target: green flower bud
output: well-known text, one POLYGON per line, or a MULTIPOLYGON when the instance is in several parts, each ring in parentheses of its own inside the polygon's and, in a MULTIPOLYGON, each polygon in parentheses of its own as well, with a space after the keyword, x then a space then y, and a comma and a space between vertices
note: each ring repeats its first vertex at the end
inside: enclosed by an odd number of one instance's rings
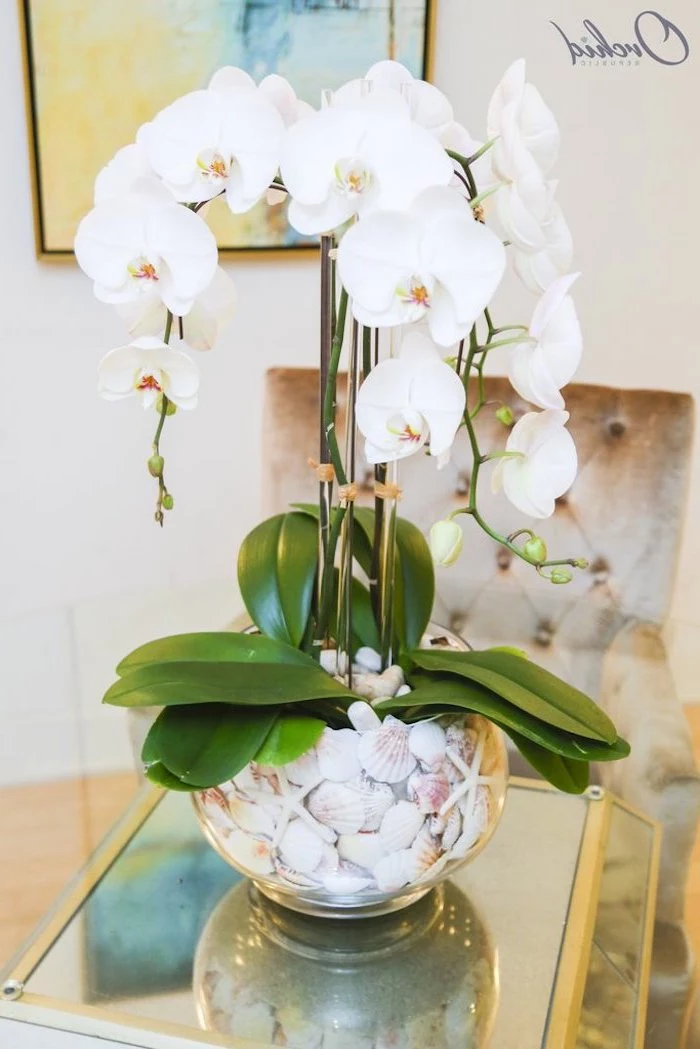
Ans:
POLYGON ((510 407, 506 405, 502 405, 495 413, 497 419, 505 426, 512 426, 515 420, 514 415, 510 407))
POLYGON ((429 536, 429 544, 432 557, 435 563, 444 566, 453 565, 460 555, 463 547, 463 533, 461 528, 455 521, 446 519, 436 522, 431 528, 429 536))
POLYGON ((585 570, 589 568, 589 562, 585 559, 579 559, 575 561, 575 567, 581 570, 585 570))
MULTIPOLYGON (((177 406, 173 402, 169 400, 167 405, 166 416, 173 416, 177 411, 177 406)), ((163 393, 159 394, 155 405, 157 413, 162 413, 163 405, 163 393)))
POLYGON ((537 536, 533 536, 524 544, 523 551, 526 557, 535 564, 539 564, 543 562, 547 559, 547 548, 541 537, 537 536))
POLYGON ((551 572, 550 580, 553 584, 562 585, 570 583, 573 578, 573 574, 569 569, 561 567, 554 567, 551 572))
POLYGON ((162 476, 164 467, 164 458, 158 454, 154 454, 148 459, 147 464, 148 470, 151 475, 152 476, 157 478, 162 476))
POLYGON ((162 500, 162 505, 165 510, 172 510, 174 505, 174 499, 170 493, 165 493, 162 500))

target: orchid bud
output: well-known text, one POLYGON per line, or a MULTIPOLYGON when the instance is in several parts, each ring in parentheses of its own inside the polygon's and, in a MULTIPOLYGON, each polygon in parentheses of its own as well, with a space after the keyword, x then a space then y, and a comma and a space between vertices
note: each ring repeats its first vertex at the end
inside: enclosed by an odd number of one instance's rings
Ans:
POLYGON ((158 478, 162 476, 164 467, 164 458, 158 454, 154 454, 148 459, 147 464, 148 470, 152 477, 158 478))
POLYGON ((495 413, 497 420, 505 426, 512 426, 515 420, 514 414, 508 405, 502 405, 495 413))
POLYGON ((589 568, 589 562, 585 559, 577 559, 574 564, 576 568, 581 570, 585 570, 589 568))
POLYGON ((528 559, 535 564, 539 564, 545 561, 547 557, 547 548, 542 538, 538 536, 532 536, 525 544, 523 548, 523 552, 528 559))
POLYGON ((456 562, 461 553, 463 545, 463 533, 461 528, 454 520, 445 519, 437 522, 431 527, 429 537, 429 544, 432 557, 436 564, 448 566, 456 562))
MULTIPOLYGON (((177 411, 177 406, 173 401, 169 400, 168 401, 166 412, 166 416, 173 416, 177 411)), ((158 395, 155 406, 158 413, 162 413, 163 407, 163 395, 162 393, 158 395)))
POLYGON ((573 578, 573 574, 566 568, 556 567, 551 570, 550 580, 553 584, 562 585, 570 583, 573 578))
POLYGON ((172 510, 174 505, 174 499, 170 493, 164 493, 162 500, 162 505, 165 510, 172 510))

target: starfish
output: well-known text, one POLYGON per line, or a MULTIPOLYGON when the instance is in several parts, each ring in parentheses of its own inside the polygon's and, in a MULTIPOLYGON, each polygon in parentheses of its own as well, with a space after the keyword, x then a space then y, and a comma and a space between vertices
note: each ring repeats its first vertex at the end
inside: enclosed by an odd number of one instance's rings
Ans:
POLYGON ((471 766, 469 766, 453 748, 447 747, 446 756, 464 777, 463 781, 458 784, 439 810, 439 815, 443 816, 450 811, 457 802, 463 797, 467 797, 467 810, 464 814, 464 822, 467 823, 472 814, 475 805, 478 786, 492 782, 492 777, 480 776, 479 771, 484 748, 484 740, 480 739, 471 766))
POLYGON ((302 804, 305 797, 323 781, 324 777, 320 774, 302 786, 296 787, 290 784, 282 767, 278 767, 276 771, 280 792, 279 794, 271 794, 261 790, 245 788, 244 793, 247 798, 259 804, 277 804, 280 809, 276 822, 275 833, 272 842, 273 847, 278 846, 293 814, 298 816, 326 842, 332 845, 338 838, 333 830, 316 820, 302 804))

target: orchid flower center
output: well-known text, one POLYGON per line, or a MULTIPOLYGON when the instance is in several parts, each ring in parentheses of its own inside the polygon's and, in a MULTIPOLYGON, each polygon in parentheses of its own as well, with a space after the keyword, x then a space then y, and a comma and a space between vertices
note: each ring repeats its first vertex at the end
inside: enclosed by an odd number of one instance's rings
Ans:
POLYGON ((159 371, 152 372, 145 370, 141 370, 136 373, 134 381, 134 389, 140 392, 148 392, 152 391, 158 393, 162 392, 162 377, 159 371))
POLYGON ((386 424, 389 434, 401 445, 417 446, 423 443, 427 436, 425 421, 420 413, 411 409, 407 409, 390 417, 386 424))
POLYGON ((208 149, 201 152, 197 157, 196 162, 203 180, 212 183, 217 183, 226 180, 229 176, 234 162, 232 157, 226 158, 221 153, 214 149, 208 149))
POLYGON ((127 267, 128 272, 130 276, 135 282, 148 285, 159 281, 159 274, 156 265, 145 256, 139 256, 131 261, 127 267))
POLYGON ((399 300, 406 308, 407 320, 412 321, 418 320, 425 315, 432 305, 432 280, 413 273, 396 288, 396 294, 399 300))
POLYGON ((338 192, 349 197, 362 195, 371 186, 373 179, 371 171, 364 166, 363 161, 359 158, 352 157, 339 160, 334 167, 335 185, 338 192))

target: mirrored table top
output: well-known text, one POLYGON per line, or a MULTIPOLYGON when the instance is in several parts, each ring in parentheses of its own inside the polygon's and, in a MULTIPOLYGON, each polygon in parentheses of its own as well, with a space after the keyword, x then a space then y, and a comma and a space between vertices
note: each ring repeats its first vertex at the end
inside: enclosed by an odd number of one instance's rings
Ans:
POLYGON ((310 1049, 466 1049, 629 1049, 643 1045, 642 1024, 650 947, 656 835, 654 826, 606 796, 568 797, 526 780, 510 787, 502 823, 486 851, 443 887, 399 914, 366 920, 334 921, 301 917, 265 900, 211 850, 202 837, 188 797, 144 792, 107 840, 26 952, 4 973, 6 997, 18 997, 9 1015, 22 1020, 22 1005, 49 1008, 57 1001, 68 1015, 106 1018, 140 1032, 138 1045, 150 1045, 148 1031, 175 1030, 195 1044, 310 1049))

